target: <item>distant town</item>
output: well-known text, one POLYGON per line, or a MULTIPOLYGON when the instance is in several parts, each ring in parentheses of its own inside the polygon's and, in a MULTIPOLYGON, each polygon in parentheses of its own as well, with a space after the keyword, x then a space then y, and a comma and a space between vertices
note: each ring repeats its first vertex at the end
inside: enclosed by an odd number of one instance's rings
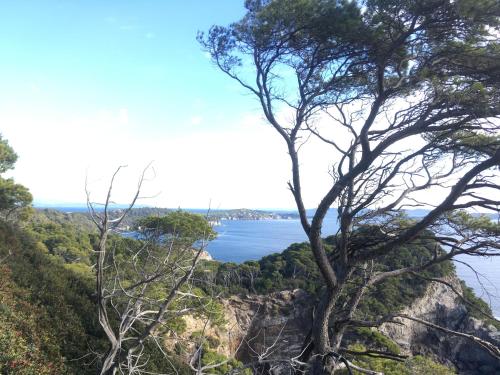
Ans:
POLYGON ((299 219, 298 214, 293 212, 284 212, 268 211, 245 209, 232 209, 230 210, 217 210, 209 212, 208 215, 209 221, 234 220, 286 220, 299 219))

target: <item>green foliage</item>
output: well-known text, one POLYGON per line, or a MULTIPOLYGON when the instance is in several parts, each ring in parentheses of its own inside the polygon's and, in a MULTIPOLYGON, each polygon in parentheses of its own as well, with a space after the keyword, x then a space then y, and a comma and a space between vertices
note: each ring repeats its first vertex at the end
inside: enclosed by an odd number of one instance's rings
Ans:
MULTIPOLYGON (((56 257, 61 259, 66 263, 80 263, 89 266, 91 263, 92 251, 91 234, 85 230, 82 230, 80 226, 70 220, 64 220, 60 218, 58 221, 53 220, 55 214, 45 211, 36 211, 31 218, 29 224, 28 228, 35 238, 45 247, 47 252, 56 257)), ((83 270, 82 265, 79 270, 83 270)), ((57 215, 65 215, 61 213, 57 215)), ((72 269, 76 269, 75 265, 72 269)))
MULTIPOLYGON (((357 311, 358 316, 370 317, 381 316, 397 311, 413 302, 415 298, 421 297, 427 289, 429 282, 411 274, 407 274, 403 276, 387 279, 371 287, 365 298, 361 302, 357 311)), ((382 258, 377 261, 377 270, 386 271, 407 267, 424 263, 430 260, 434 255, 432 249, 436 249, 431 240, 417 240, 412 243, 401 246, 392 253, 382 258)), ((451 274, 455 271, 452 262, 447 261, 435 265, 420 273, 424 277, 440 278, 451 274)), ((349 295, 349 287, 345 292, 349 295)))
MULTIPOLYGON (((0 222, 0 257, 5 256, 10 249, 11 254, 5 261, 6 275, 10 275, 12 288, 22 295, 22 303, 17 303, 19 321, 10 323, 19 326, 21 320, 26 325, 30 324, 30 320, 37 322, 31 328, 22 330, 18 340, 12 343, 16 355, 30 361, 23 352, 23 346, 26 342, 29 348, 33 347, 34 353, 40 356, 40 363, 52 363, 60 369, 53 373, 90 374, 96 370, 84 365, 84 361, 76 361, 77 358, 85 357, 91 349, 102 350, 104 344, 103 336, 98 324, 93 297, 94 285, 91 278, 77 274, 66 268, 61 258, 46 253, 44 247, 31 232, 19 229, 4 222, 0 222), (33 343, 34 338, 38 341, 33 343)), ((8 320, 8 315, 1 313, 0 318, 8 320)), ((2 334, 7 332, 1 329, 2 334)))
POLYGON ((272 254, 264 257, 257 261, 249 261, 239 264, 230 262, 222 263, 211 261, 206 261, 201 264, 197 272, 196 279, 214 281, 219 291, 228 294, 253 292, 261 294, 288 289, 300 288, 314 293, 321 286, 319 273, 312 258, 308 244, 293 244, 281 253, 272 254))
POLYGON ((222 363, 222 365, 210 369, 205 373, 210 374, 225 375, 233 369, 237 368, 242 366, 242 363, 234 359, 229 359, 223 355, 218 353, 215 350, 207 349, 203 350, 202 359, 202 366, 208 366, 220 363, 222 363))
MULTIPOLYGON (((254 293, 262 294, 299 288, 317 296, 322 286, 322 279, 317 267, 308 243, 293 244, 281 253, 272 254, 264 257, 257 261, 245 262, 241 264, 230 263, 204 262, 200 267, 197 273, 196 279, 214 281, 220 292, 227 294, 255 292, 254 293)), ((405 275, 400 277, 390 278, 372 287, 363 299, 358 309, 358 315, 368 318, 385 315, 399 310, 421 296, 427 290, 428 282, 413 275, 405 275)), ((386 271, 423 263, 429 260, 434 256, 435 242, 433 242, 431 233, 425 233, 424 237, 431 239, 417 239, 396 249, 392 253, 377 260, 376 270, 386 271)), ((371 241, 379 241, 380 233, 373 227, 367 227, 355 233, 353 239, 353 246, 363 246, 371 241)), ((427 277, 443 277, 454 272, 454 265, 450 262, 443 262, 432 267, 421 274, 427 277)), ((325 239, 326 251, 333 256, 336 238, 332 236, 325 239)), ((348 286, 337 303, 341 305, 352 289, 348 286)))
POLYGON ((9 170, 14 168, 14 164, 16 163, 18 157, 11 146, 9 145, 7 140, 3 139, 0 134, 0 174, 4 173, 9 170))
MULTIPOLYGON (((206 371, 207 374, 216 374, 223 375, 228 373, 233 369, 241 367, 242 363, 234 359, 230 359, 217 352, 220 342, 218 338, 208 335, 202 331, 195 331, 190 334, 190 339, 195 342, 197 347, 201 346, 202 355, 201 356, 201 366, 209 366, 217 364, 222 364, 206 371)), ((179 345, 177 350, 180 354, 183 350, 179 345)))
POLYGON ((138 219, 137 226, 141 232, 148 236, 174 238, 178 241, 190 245, 202 240, 207 241, 214 239, 216 237, 216 233, 205 218, 201 215, 178 210, 179 211, 169 212, 162 216, 151 216, 138 219))
POLYGON ((97 231, 95 225, 87 213, 75 212, 63 212, 56 209, 44 208, 37 208, 33 218, 31 218, 34 223, 53 223, 64 226, 65 228, 70 226, 81 232, 93 233, 97 231))
POLYGON ((464 298, 472 304, 473 306, 466 304, 464 306, 472 317, 485 321, 500 330, 500 322, 495 320, 486 318, 484 314, 481 314, 480 310, 481 311, 493 317, 493 313, 488 303, 487 303, 482 299, 476 296, 472 288, 468 287, 465 282, 461 280, 461 285, 464 298))
MULTIPOLYGON (((203 216, 180 211, 175 211, 160 217, 148 217, 140 219, 137 226, 141 234, 136 239, 110 235, 106 241, 106 252, 101 252, 104 256, 104 290, 113 290, 119 281, 119 291, 109 297, 109 316, 118 316, 115 325, 122 324, 124 315, 129 313, 131 303, 136 304, 134 314, 142 315, 142 319, 134 319, 130 321, 131 328, 123 334, 123 345, 120 349, 125 353, 129 342, 133 342, 145 331, 149 321, 146 317, 155 318, 159 313, 162 319, 158 324, 156 333, 176 337, 187 328, 181 317, 187 313, 202 320, 209 319, 212 324, 222 324, 224 316, 223 307, 214 300, 212 296, 201 289, 191 286, 188 278, 197 252, 191 247, 198 245, 197 242, 212 238, 215 234, 203 216), (140 301, 139 305, 134 301, 140 301)), ((161 356, 156 361, 148 358, 146 369, 150 371, 161 364, 161 356)), ((147 335, 143 340, 153 346, 155 340, 147 335)), ((121 362, 125 360, 123 356, 116 360, 121 362)), ((111 328, 118 334, 117 329, 111 328)), ((162 362, 169 362, 164 358, 162 362)), ((151 355, 148 351, 145 356, 151 355)))
POLYGON ((51 342, 57 340, 52 333, 41 328, 37 323, 39 316, 42 312, 40 308, 28 302, 29 298, 28 292, 19 287, 13 282, 10 269, 4 266, 0 266, 0 309, 0 374, 39 375, 60 374, 67 373, 59 352, 50 352, 46 349, 52 347, 51 342))
POLYGON ((194 311, 194 316, 204 319, 210 319, 211 324, 218 326, 222 326, 226 323, 224 306, 211 297, 209 296, 202 296, 204 297, 195 302, 194 307, 198 307, 198 309, 194 311))
POLYGON ((6 179, 0 178, 0 211, 11 211, 25 207, 29 205, 32 200, 32 196, 27 188, 22 185, 16 183, 11 179, 6 179))
MULTIPOLYGON (((63 220, 53 221, 43 213, 37 212, 24 230, 0 221, 0 258, 6 256, 10 250, 12 255, 6 258, 5 266, 11 276, 12 284, 23 294, 15 306, 21 310, 14 314, 6 313, 13 308, 0 300, 0 344, 10 348, 0 360, 0 366, 10 366, 14 362, 20 374, 95 374, 98 362, 92 353, 105 353, 108 345, 97 319, 97 311, 94 298, 95 288, 94 276, 89 266, 93 261, 92 249, 97 235, 80 229, 72 222, 63 220), (22 325, 33 324, 14 337, 11 328, 13 324, 22 325), (20 318, 13 322, 9 320, 3 325, 3 320, 13 316, 20 318), (56 368, 52 373, 42 366, 56 368), (67 257, 78 252, 79 258, 67 257)), ((108 243, 118 260, 126 258, 130 250, 139 249, 144 245, 136 239, 112 235, 108 243)), ((159 372, 172 367, 155 344, 146 341, 146 351, 149 358, 147 370, 159 372)), ((220 321, 223 315, 221 306, 213 301, 200 290, 199 315, 205 317, 204 313, 220 321)), ((168 322, 160 329, 169 332, 182 333, 187 327, 182 317, 168 316, 168 322)), ((165 297, 165 284, 153 288, 148 296, 158 298, 165 297)), ((182 365, 176 362, 175 369, 182 369, 182 365)), ((188 374, 187 368, 179 373, 188 374)), ((125 276, 129 270, 124 269, 125 276)), ((110 313, 111 320, 115 314, 110 313)), ((185 256, 193 257, 190 253, 185 256)))
MULTIPOLYGON (((0 176, 0 212, 4 212, 7 218, 14 211, 27 208, 32 203, 32 196, 27 188, 22 185, 16 184, 12 178, 6 179, 0 176)), ((0 134, 0 175, 13 168, 17 158, 17 156, 6 140, 2 139, 0 134)))
MULTIPOLYGON (((106 342, 96 319, 93 275, 88 265, 92 260, 92 245, 96 239, 95 234, 80 230, 76 224, 62 216, 55 221, 43 214, 36 213, 26 228, 22 230, 5 223, 0 224, 0 258, 13 251, 3 267, 0 291, 0 343, 1 349, 0 365, 6 368, 14 363, 19 374, 90 374, 96 372, 92 366, 85 366, 83 361, 72 361, 87 354, 90 349, 102 352, 106 350, 106 342), (78 259, 67 256, 74 253, 76 248, 82 254, 78 259)), ((321 279, 307 244, 294 244, 280 254, 273 254, 256 261, 251 261, 241 264, 206 261, 201 263, 195 278, 214 280, 219 291, 225 293, 251 292, 266 293, 289 288, 301 288, 314 293, 319 293, 321 279)), ((399 278, 372 290, 361 307, 362 314, 378 315, 390 311, 410 302, 426 289, 419 279, 399 278)), ((420 262, 430 256, 421 240, 397 250, 392 257, 381 260, 380 269, 390 269, 420 262)), ((204 318, 208 317, 216 324, 224 324, 223 306, 212 299, 201 286, 188 291, 201 297, 190 306, 197 309, 195 315, 204 318)), ((367 345, 398 353, 397 345, 376 331, 361 329, 358 334, 367 345)), ((112 235, 108 244, 118 259, 126 259, 129 250, 143 246, 139 240, 112 235)), ((432 369, 434 365, 423 359, 416 358, 404 364, 394 364, 374 362, 369 366, 395 372, 410 369, 432 369)), ((161 352, 147 342, 151 369, 164 370, 167 365, 161 352)), ((206 364, 224 359, 215 352, 218 340, 208 338, 202 361, 206 364)), ((186 331, 186 322, 181 318, 170 317, 162 330, 179 334, 186 331)), ((444 264, 431 270, 428 276, 439 277, 453 271, 452 265, 444 264)), ((464 287, 464 296, 487 311, 487 306, 464 287)), ((211 371, 216 374, 241 365, 237 362, 230 361, 224 365, 211 371)), ((180 373, 188 374, 189 370, 172 354, 171 359, 180 373)), ((151 296, 160 297, 166 292, 160 286, 153 290, 151 296)), ((333 251, 334 237, 326 239, 329 252, 333 251)))
POLYGON ((378 330, 365 327, 361 327, 356 329, 356 333, 362 337, 369 348, 373 349, 384 350, 394 354, 400 354, 400 349, 398 345, 393 341, 389 338, 378 331, 378 330))
MULTIPOLYGON (((420 356, 411 357, 402 362, 376 357, 371 357, 364 355, 353 357, 353 363, 363 368, 375 371, 381 372, 386 375, 426 375, 430 374, 435 375, 451 375, 456 373, 449 368, 436 362, 435 362, 428 358, 420 356)), ((349 346, 350 350, 361 352, 366 351, 366 347, 360 344, 356 344, 349 346)), ((358 375, 362 375, 359 371, 353 370, 353 374, 358 375)), ((344 370, 339 373, 344 375, 348 372, 344 370)))
POLYGON ((478 237, 498 236, 500 233, 500 223, 491 219, 491 217, 487 215, 474 216, 464 210, 457 210, 448 214, 447 218, 449 222, 449 225, 462 231, 465 231, 478 237))
MULTIPOLYGON (((243 18, 227 27, 213 26, 207 36, 199 35, 199 41, 210 53, 221 69, 234 77, 249 57, 255 53, 263 67, 274 76, 286 77, 287 68, 302 81, 301 94, 310 99, 309 106, 328 105, 336 100, 371 96, 379 91, 377 70, 384 69, 383 83, 388 95, 394 97, 412 96, 418 89, 433 95, 445 106, 467 107, 478 114, 490 111, 496 96, 495 80, 484 79, 498 72, 498 46, 491 35, 488 42, 486 36, 498 24, 499 4, 494 0, 475 1, 471 0, 449 1, 426 0, 417 2, 402 0, 338 1, 327 0, 249 0, 245 2, 247 12, 243 18), (349 69, 342 69, 342 64, 349 63, 349 69), (331 68, 337 68, 333 77, 331 68)), ((294 103, 295 95, 286 95, 287 102, 294 103)), ((285 81, 286 93, 294 92, 285 81)), ((274 79, 271 89, 276 89, 278 83, 274 79)), ((247 77, 242 73, 240 78, 247 77)))

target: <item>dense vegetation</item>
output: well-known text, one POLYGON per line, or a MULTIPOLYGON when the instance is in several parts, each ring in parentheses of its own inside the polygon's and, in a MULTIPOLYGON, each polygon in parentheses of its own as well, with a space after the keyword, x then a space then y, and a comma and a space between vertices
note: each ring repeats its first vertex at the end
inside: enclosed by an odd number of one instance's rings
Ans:
MULTIPOLYGON (((401 362, 370 356, 360 356, 354 363, 363 368, 381 372, 386 375, 412 375, 421 374, 444 375, 451 375, 456 373, 449 368, 433 361, 428 358, 421 356, 415 356, 401 362)), ((349 348, 356 351, 365 351, 366 347, 361 344, 355 344, 349 348)), ((360 371, 353 370, 353 375, 362 375, 360 371)), ((344 371, 339 374, 346 375, 348 371, 344 371)))
MULTIPOLYGON (((264 294, 287 289, 302 289, 316 295, 320 292, 321 285, 319 272, 315 263, 311 256, 310 248, 307 243, 293 244, 281 253, 271 254, 257 261, 248 261, 241 264, 230 263, 206 262, 205 266, 198 277, 211 279, 219 286, 219 290, 224 293, 253 293, 264 294)), ((428 285, 428 281, 413 275, 405 275, 400 277, 392 278, 372 287, 367 298, 363 300, 358 312, 362 316, 372 316, 383 315, 394 312, 407 305, 424 293, 428 285)), ((390 270, 417 264, 432 258, 435 244, 432 239, 420 239, 399 248, 395 256, 388 256, 381 258, 376 266, 379 270, 390 270)), ((421 276, 428 277, 443 277, 452 273, 454 269, 452 262, 443 262, 425 271, 421 276)), ((358 234, 358 241, 367 241, 376 229, 368 228, 365 232, 358 234)), ((325 239, 331 253, 335 241, 335 237, 331 236, 325 239)), ((346 294, 350 293, 348 288, 346 294)))
MULTIPOLYGON (((0 258, 6 257, 0 268, 1 276, 0 289, 0 363, 0 373, 30 374, 95 374, 100 359, 97 354, 107 351, 107 342, 97 319, 95 295, 95 281, 91 266, 95 260, 93 250, 97 236, 94 232, 87 232, 69 222, 55 222, 43 213, 35 213, 31 221, 20 224, 0 222, 0 258)), ((110 243, 118 255, 125 253, 125 249, 139 245, 137 240, 112 235, 110 243)), ((147 349, 151 357, 149 368, 152 372, 169 366, 154 346, 147 349)), ((173 357, 173 362, 180 372, 184 366, 173 357)), ((168 328, 183 330, 183 325, 168 328)))
MULTIPOLYGON (((9 255, 0 266, 2 277, 0 285, 0 372, 26 374, 93 374, 98 359, 92 352, 105 352, 106 342, 96 318, 94 294, 95 287, 91 267, 94 257, 93 250, 96 238, 96 233, 68 218, 66 214, 48 211, 34 212, 30 221, 16 224, 4 222, 0 223, 0 258, 9 255)), ((206 292, 221 292, 226 295, 239 293, 250 294, 254 293, 263 294, 286 289, 302 288, 313 294, 319 293, 318 271, 310 256, 308 245, 304 243, 292 245, 281 253, 268 255, 257 261, 249 261, 241 264, 206 261, 201 264, 196 276, 198 280, 215 281, 215 289, 206 292)), ((360 309, 360 315, 382 315, 406 305, 425 291, 427 281, 409 276, 393 279, 373 288, 360 309)), ((376 267, 390 269, 419 262, 430 255, 426 240, 419 240, 400 249, 397 257, 386 259, 376 267)), ((112 235, 111 242, 117 253, 136 244, 136 240, 112 235)), ((452 264, 444 263, 428 271, 427 277, 441 277, 453 272, 452 264)), ((372 368, 378 370, 383 364, 399 372, 403 365, 366 358, 372 368)), ((208 362, 218 356, 208 341, 203 361, 208 362)), ((419 366, 430 365, 423 359, 416 359, 404 365, 408 371, 419 366)), ((487 305, 465 288, 467 298, 471 299, 484 310, 489 310, 487 305)), ((152 369, 166 365, 157 352, 150 364, 152 369)), ((175 352, 171 354, 179 371, 189 372, 183 366, 175 352)), ((366 344, 374 334, 369 332, 357 332, 366 344)), ((180 320, 177 325, 169 328, 182 332, 185 327, 180 320)), ((326 240, 333 247, 333 236, 326 240)), ((390 342, 385 342, 385 348, 390 347, 390 342)), ((154 355, 155 348, 149 348, 154 355)), ((220 373, 220 368, 213 373, 220 373)))
POLYGON ((189 213, 185 211, 178 210, 176 211, 171 211, 162 216, 152 216, 142 217, 137 220, 136 225, 139 229, 140 233, 148 238, 175 237, 177 242, 180 241, 188 246, 202 240, 208 241, 216 237, 216 233, 203 216, 189 213))
POLYGON ((93 283, 90 274, 84 275, 67 268, 64 259, 56 255, 51 255, 42 241, 38 240, 32 232, 6 223, 0 223, 0 254, 5 256, 9 249, 11 253, 2 266, 1 312, 2 326, 0 333, 0 346, 10 348, 7 356, 1 357, 0 368, 5 373, 9 373, 8 369, 16 368, 16 373, 24 374, 53 373, 86 373, 84 364, 90 349, 102 350, 102 334, 97 323, 94 303, 92 299, 93 283), (81 361, 75 360, 82 357, 81 361))

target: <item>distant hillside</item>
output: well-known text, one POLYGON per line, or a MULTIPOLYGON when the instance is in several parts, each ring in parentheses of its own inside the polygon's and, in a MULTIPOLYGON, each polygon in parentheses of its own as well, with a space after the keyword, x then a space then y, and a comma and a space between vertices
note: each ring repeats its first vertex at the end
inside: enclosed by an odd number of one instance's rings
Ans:
POLYGON ((61 225, 70 225, 78 227, 82 230, 89 231, 94 231, 96 228, 89 215, 85 212, 67 212, 62 210, 50 208, 37 208, 34 215, 30 220, 34 223, 42 223, 53 222, 57 223, 61 225))
MULTIPOLYGON (((280 220, 299 219, 298 214, 293 212, 256 210, 242 209, 215 210, 197 209, 187 209, 182 211, 200 214, 207 217, 209 221, 232 220, 280 220)), ((60 207, 56 208, 36 208, 35 220, 40 220, 49 219, 58 223, 71 223, 85 230, 91 231, 95 230, 95 226, 92 221, 88 212, 80 211, 76 212, 72 212, 65 207, 60 207)), ((138 219, 149 216, 162 216, 174 210, 169 208, 147 207, 138 207, 131 210, 127 215, 121 225, 121 230, 131 230, 135 225, 138 219)), ((124 212, 125 208, 110 209, 110 215, 115 218, 124 212)))

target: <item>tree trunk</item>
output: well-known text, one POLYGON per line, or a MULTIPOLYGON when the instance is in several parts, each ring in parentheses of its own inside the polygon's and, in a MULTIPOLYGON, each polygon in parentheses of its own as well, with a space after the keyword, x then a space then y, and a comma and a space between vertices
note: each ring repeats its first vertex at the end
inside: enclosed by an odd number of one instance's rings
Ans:
POLYGON ((327 289, 321 299, 315 312, 312 329, 312 336, 314 344, 314 356, 312 362, 311 375, 317 375, 330 374, 332 367, 331 359, 328 355, 332 350, 330 342, 329 329, 329 320, 337 299, 338 294, 336 289, 327 289))
POLYGON ((113 345, 110 349, 105 358, 102 366, 101 369, 100 375, 115 375, 117 370, 115 361, 118 351, 119 347, 117 345, 113 345))

